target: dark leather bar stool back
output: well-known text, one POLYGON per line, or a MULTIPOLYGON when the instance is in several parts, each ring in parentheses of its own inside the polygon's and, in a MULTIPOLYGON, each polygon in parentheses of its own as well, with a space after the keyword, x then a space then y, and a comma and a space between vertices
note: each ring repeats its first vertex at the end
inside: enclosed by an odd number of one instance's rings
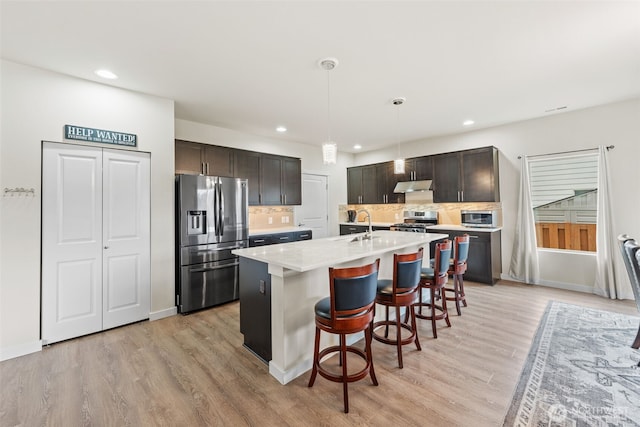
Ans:
POLYGON ((374 339, 380 342, 396 346, 399 366, 403 369, 402 346, 411 343, 415 343, 417 349, 422 350, 417 333, 415 313, 413 304, 416 300, 423 258, 423 247, 418 252, 407 254, 394 254, 394 271, 392 280, 379 280, 376 299, 376 303, 385 306, 385 320, 375 322, 373 328, 374 339), (409 314, 408 319, 403 321, 399 312, 404 307, 409 314), (395 307, 395 320, 389 320, 389 307, 395 307), (389 326, 395 326, 395 338, 389 338, 389 326), (376 329, 384 325, 384 335, 379 334, 376 329), (403 337, 403 330, 408 331, 410 335, 403 337))
POLYGON ((460 317, 461 314, 460 303, 467 307, 466 296, 464 290, 463 274, 467 271, 467 261, 469 253, 469 234, 463 234, 465 235, 455 237, 453 246, 454 252, 454 257, 450 264, 448 273, 453 279, 453 288, 447 287, 443 288, 446 300, 455 302, 457 313, 460 317), (447 293, 452 294, 452 296, 447 296, 447 293))
POLYGON ((323 377, 331 381, 343 383, 344 412, 348 413, 349 409, 348 392, 348 383, 360 380, 369 374, 374 385, 378 385, 374 369, 371 347, 372 335, 371 326, 373 322, 379 262, 379 258, 373 263, 365 266, 338 269, 334 268, 329 268, 329 280, 330 296, 317 302, 315 306, 315 322, 316 326, 313 367, 308 387, 312 387, 318 373, 323 377), (365 360, 365 365, 360 371, 353 373, 348 372, 347 353, 353 353, 365 360), (365 339, 365 350, 352 346, 346 346, 346 335, 364 331, 365 339), (320 337, 321 331, 339 335, 339 345, 330 346, 320 351, 320 337), (338 364, 342 368, 339 373, 328 368, 329 360, 326 369, 322 364, 325 357, 334 353, 339 353, 338 364))
POLYGON ((448 281, 448 275, 452 245, 452 241, 447 239, 441 243, 437 243, 435 246, 434 268, 423 268, 421 274, 419 300, 415 305, 420 308, 415 317, 431 320, 434 338, 437 338, 436 323, 437 320, 445 320, 449 328, 451 325, 448 315, 446 300, 443 289, 448 281), (430 298, 428 302, 424 302, 422 293, 423 289, 429 291, 430 298), (422 307, 430 307, 430 314, 426 315, 422 313, 422 307), (435 302, 439 296, 443 304, 439 307, 435 302))

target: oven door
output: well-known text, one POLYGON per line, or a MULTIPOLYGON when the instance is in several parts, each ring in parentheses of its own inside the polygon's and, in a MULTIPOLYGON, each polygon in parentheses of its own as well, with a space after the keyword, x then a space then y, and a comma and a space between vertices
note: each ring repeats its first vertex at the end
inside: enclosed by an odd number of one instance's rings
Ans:
POLYGON ((239 264, 238 257, 212 262, 181 266, 181 279, 178 306, 180 314, 236 300, 239 296, 239 264))

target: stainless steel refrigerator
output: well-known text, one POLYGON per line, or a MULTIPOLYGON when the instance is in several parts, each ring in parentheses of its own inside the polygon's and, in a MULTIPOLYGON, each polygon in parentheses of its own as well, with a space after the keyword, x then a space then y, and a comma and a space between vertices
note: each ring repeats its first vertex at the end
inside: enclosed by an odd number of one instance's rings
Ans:
POLYGON ((238 275, 239 271, 239 258, 231 253, 234 249, 248 247, 248 188, 246 179, 195 175, 176 175, 176 304, 180 313, 186 313, 238 299, 239 287, 238 275))

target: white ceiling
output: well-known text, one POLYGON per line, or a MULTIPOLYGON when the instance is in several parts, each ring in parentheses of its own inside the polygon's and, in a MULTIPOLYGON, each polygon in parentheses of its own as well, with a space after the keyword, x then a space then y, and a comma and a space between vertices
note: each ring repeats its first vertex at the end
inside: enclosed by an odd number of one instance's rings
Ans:
POLYGON ((640 96, 640 2, 636 1, 459 1, 255 1, 1 1, 1 52, 4 59, 175 100, 175 117, 271 137, 319 145, 327 139, 327 73, 317 65, 321 58, 336 57, 340 65, 330 73, 331 137, 342 151, 353 152, 352 145, 359 142, 365 151, 408 141, 560 113, 640 96), (116 81, 104 81, 92 73, 99 68, 108 68, 120 77, 116 81), (401 107, 392 106, 391 99, 402 96, 408 99, 401 107), (274 132, 278 124, 290 129, 285 135, 274 132), (477 124, 464 129, 461 123, 472 118, 477 124), (544 111, 567 106, 555 112, 544 111))

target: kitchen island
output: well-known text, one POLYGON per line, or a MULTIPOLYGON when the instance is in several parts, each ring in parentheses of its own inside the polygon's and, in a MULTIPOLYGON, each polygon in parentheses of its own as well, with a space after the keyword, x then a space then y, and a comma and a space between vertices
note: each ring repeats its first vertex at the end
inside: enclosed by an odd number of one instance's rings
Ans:
MULTIPOLYGON (((329 296, 328 267, 341 268, 368 264, 380 258, 379 278, 393 278, 393 254, 415 252, 420 247, 424 247, 425 266, 429 258, 429 242, 448 237, 444 233, 407 233, 388 231, 374 231, 368 240, 364 234, 317 239, 271 246, 237 249, 232 252, 240 257, 240 300, 241 330, 245 336, 245 346, 269 363, 269 373, 284 385, 312 368, 314 330, 314 306, 319 299, 329 296), (260 332, 266 327, 270 334, 269 351, 265 354, 254 339, 260 339, 260 332), (261 299, 268 310, 254 310, 255 302, 261 299), (267 318, 262 318, 254 313, 261 313, 267 318)), ((322 346, 337 343, 337 337, 322 333, 322 346)), ((362 338, 356 334, 350 337, 352 342, 362 338)))

